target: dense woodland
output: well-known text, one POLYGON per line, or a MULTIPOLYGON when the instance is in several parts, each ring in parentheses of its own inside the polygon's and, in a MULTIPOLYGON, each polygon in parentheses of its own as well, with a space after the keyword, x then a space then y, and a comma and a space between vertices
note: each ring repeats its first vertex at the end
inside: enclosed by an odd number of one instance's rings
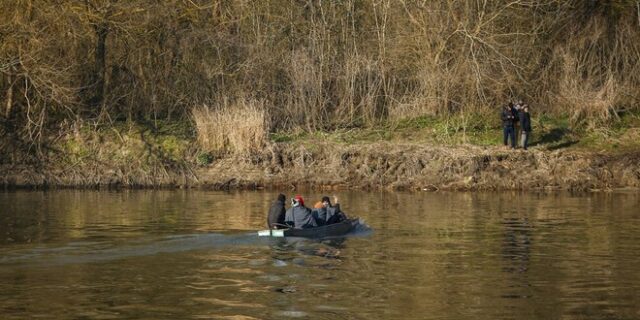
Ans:
POLYGON ((576 125, 593 126, 607 125, 623 112, 638 110, 640 95, 640 0, 345 0, 341 1, 301 0, 0 0, 0 132, 29 141, 44 141, 69 123, 78 122, 106 125, 121 121, 184 120, 202 115, 202 105, 209 112, 227 112, 252 110, 262 116, 266 130, 300 129, 317 130, 375 125, 381 122, 425 115, 443 116, 494 112, 510 99, 525 99, 536 112, 568 115, 576 125))

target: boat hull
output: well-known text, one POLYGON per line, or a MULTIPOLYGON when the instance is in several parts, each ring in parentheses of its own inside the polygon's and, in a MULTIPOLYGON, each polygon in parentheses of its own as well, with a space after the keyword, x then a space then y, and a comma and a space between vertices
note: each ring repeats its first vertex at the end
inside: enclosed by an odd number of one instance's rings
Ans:
POLYGON ((323 238, 344 236, 353 230, 358 222, 358 219, 348 219, 338 223, 311 228, 303 229, 298 229, 294 228, 273 230, 264 230, 258 231, 258 236, 283 237, 291 237, 314 238, 323 238))

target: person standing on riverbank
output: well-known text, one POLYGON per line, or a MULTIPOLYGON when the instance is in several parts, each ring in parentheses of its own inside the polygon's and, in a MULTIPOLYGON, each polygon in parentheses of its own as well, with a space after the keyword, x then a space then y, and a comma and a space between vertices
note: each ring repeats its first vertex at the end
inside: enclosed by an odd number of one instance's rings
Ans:
POLYGON ((520 137, 522 130, 522 125, 519 118, 519 114, 521 111, 524 104, 525 103, 521 100, 517 100, 519 101, 512 107, 512 112, 514 116, 514 135, 516 143, 516 147, 519 147, 518 138, 520 137))
POLYGON ((522 129, 521 138, 521 144, 524 150, 528 150, 528 143, 532 129, 531 126, 531 122, 528 105, 525 104, 522 109, 519 113, 519 118, 522 129))
POLYGON ((286 210, 285 212, 285 202, 286 198, 284 194, 279 194, 276 200, 272 204, 269 210, 267 221, 268 227, 271 229, 278 229, 284 227, 286 210))
POLYGON ((304 199, 300 195, 296 195, 292 200, 292 207, 287 210, 285 216, 285 224, 291 226, 295 228, 310 228, 318 226, 311 209, 304 206, 304 199))
POLYGON ((515 116, 513 110, 513 103, 509 102, 509 104, 505 105, 501 113, 501 119, 503 123, 503 142, 504 146, 508 146, 508 139, 511 139, 511 148, 515 150, 516 144, 515 139, 514 124, 515 116))

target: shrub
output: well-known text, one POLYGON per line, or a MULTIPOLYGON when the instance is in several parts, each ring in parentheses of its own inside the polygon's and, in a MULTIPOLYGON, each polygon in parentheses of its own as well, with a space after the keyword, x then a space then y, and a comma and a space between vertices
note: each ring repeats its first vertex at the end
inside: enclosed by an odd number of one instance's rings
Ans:
POLYGON ((264 102, 257 100, 239 99, 233 102, 226 99, 215 107, 202 106, 193 108, 192 115, 197 131, 197 140, 201 148, 205 151, 216 153, 229 153, 248 154, 255 153, 264 148, 268 143, 268 136, 270 129, 270 123, 268 115, 264 107, 264 102))

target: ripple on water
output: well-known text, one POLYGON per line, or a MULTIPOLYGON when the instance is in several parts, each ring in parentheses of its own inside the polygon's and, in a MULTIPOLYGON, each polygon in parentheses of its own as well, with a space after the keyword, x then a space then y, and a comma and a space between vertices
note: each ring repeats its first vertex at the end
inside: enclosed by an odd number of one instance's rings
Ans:
POLYGON ((640 195, 567 197, 562 195, 484 194, 345 193, 345 208, 363 215, 375 231, 364 237, 350 237, 341 241, 322 242, 302 240, 292 242, 258 238, 252 230, 261 228, 272 193, 218 193, 130 192, 108 197, 96 192, 86 204, 80 195, 53 192, 44 205, 33 208, 29 192, 1 202, 5 205, 20 202, 25 209, 13 210, 12 215, 24 217, 39 212, 38 223, 23 229, 0 230, 34 242, 0 243, 0 310, 3 319, 59 318, 182 319, 270 319, 293 318, 328 319, 479 319, 638 319, 640 276, 636 269, 640 262, 640 219, 629 202, 638 202, 640 195), (108 209, 116 202, 118 211, 108 209))
POLYGON ((284 311, 280 311, 275 314, 286 317, 295 318, 300 318, 307 317, 309 314, 307 312, 301 311, 295 311, 288 310, 284 311))

